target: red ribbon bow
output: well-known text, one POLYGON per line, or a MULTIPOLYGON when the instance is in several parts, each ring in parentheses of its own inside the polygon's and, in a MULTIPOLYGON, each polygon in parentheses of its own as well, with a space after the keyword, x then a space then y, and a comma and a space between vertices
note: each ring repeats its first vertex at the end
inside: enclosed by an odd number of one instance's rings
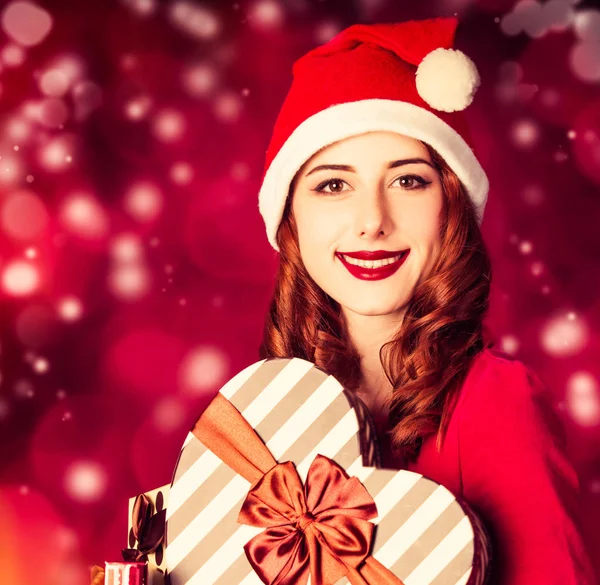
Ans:
POLYGON ((332 585, 363 562, 369 553, 374 527, 369 520, 377 516, 377 508, 369 493, 356 477, 349 478, 343 469, 328 457, 318 455, 311 465, 304 488, 292 462, 278 464, 265 474, 250 491, 244 502, 238 518, 238 523, 267 528, 244 546, 248 560, 262 581, 268 585, 305 585, 310 573, 312 585, 332 585))

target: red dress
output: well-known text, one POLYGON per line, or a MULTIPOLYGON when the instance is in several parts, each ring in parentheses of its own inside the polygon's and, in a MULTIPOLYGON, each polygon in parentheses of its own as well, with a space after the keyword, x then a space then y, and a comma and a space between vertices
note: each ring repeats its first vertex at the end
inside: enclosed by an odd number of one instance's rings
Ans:
MULTIPOLYGON (((562 426, 548 405, 548 394, 540 380, 522 363, 493 350, 485 350, 477 356, 461 390, 441 452, 437 453, 434 435, 424 441, 418 460, 407 468, 436 481, 466 500, 484 522, 492 538, 495 567, 492 581, 493 585, 592 585, 597 582, 578 528, 578 478, 565 455, 562 426)), ((388 459, 386 467, 395 466, 388 459)))

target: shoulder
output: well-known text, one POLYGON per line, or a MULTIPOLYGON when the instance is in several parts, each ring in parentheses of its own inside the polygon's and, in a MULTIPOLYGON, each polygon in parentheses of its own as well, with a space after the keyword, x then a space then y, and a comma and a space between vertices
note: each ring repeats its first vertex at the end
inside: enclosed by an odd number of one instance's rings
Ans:
POLYGON ((545 386, 531 368, 524 363, 499 350, 493 349, 485 349, 476 356, 464 381, 460 400, 465 406, 472 403, 487 402, 517 402, 530 399, 539 394, 546 394, 545 386))
POLYGON ((508 437, 521 438, 528 437, 534 445, 540 443, 543 436, 551 436, 554 441, 564 446, 566 438, 564 426, 553 405, 552 394, 537 374, 526 364, 496 349, 487 349, 480 352, 473 362, 464 382, 457 405, 459 426, 465 431, 467 427, 473 431, 501 432, 505 441, 511 441, 508 437))

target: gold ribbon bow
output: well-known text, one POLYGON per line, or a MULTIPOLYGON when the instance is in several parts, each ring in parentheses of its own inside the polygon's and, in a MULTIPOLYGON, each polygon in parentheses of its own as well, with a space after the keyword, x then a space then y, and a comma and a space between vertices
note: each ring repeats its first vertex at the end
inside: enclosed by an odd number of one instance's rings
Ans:
POLYGON ((343 469, 328 457, 318 455, 312 463, 304 488, 293 464, 289 462, 276 465, 250 490, 239 515, 237 522, 267 528, 245 545, 247 558, 262 581, 269 585, 305 585, 310 573, 314 584, 333 585, 348 573, 350 566, 355 568, 363 562, 369 553, 374 526, 369 520, 377 516, 376 505, 364 486, 355 477, 349 478, 343 469))

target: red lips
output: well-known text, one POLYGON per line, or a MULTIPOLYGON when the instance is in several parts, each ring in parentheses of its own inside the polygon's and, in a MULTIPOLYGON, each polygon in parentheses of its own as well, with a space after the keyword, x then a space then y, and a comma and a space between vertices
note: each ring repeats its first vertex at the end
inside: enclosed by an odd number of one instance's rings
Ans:
POLYGON ((405 261, 409 254, 409 250, 401 252, 394 252, 392 253, 383 251, 369 252, 357 252, 346 254, 353 258, 359 255, 358 259, 373 260, 393 257, 402 254, 398 260, 390 264, 375 268, 368 268, 349 263, 340 253, 335 253, 342 263, 353 276, 361 280, 380 280, 389 277, 395 273, 405 261), (372 257, 375 254, 384 254, 384 256, 377 258, 372 257), (360 257, 363 255, 369 255, 370 253, 371 257, 360 257))
POLYGON ((406 252, 409 250, 401 250, 391 251, 380 250, 376 251, 368 251, 346 252, 338 252, 337 255, 343 254, 352 258, 363 260, 377 260, 389 258, 396 256, 404 252, 406 252))

